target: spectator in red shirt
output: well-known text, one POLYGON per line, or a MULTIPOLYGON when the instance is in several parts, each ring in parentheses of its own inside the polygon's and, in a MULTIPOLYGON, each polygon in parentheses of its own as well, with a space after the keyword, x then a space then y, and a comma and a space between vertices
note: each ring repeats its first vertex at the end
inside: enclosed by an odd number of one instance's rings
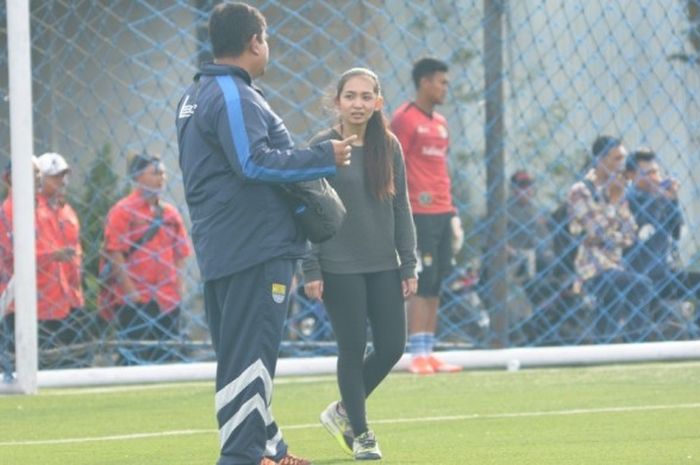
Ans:
POLYGON ((179 328, 183 290, 182 270, 186 257, 191 254, 182 218, 176 208, 160 199, 166 180, 165 168, 159 157, 140 153, 129 162, 128 173, 134 187, 131 193, 117 202, 110 210, 106 220, 104 238, 104 249, 108 260, 107 270, 103 267, 102 277, 109 281, 109 291, 101 296, 102 316, 110 320, 116 316, 117 336, 120 342, 118 363, 126 365, 139 364, 145 362, 162 362, 177 358, 174 346, 163 343, 178 340, 180 333, 179 328))
MULTIPOLYGON (((37 195, 35 217, 36 225, 37 297, 38 335, 41 368, 53 368, 90 365, 93 357, 89 342, 91 338, 91 318, 83 310, 84 301, 81 282, 82 250, 80 243, 80 224, 76 213, 65 199, 66 190, 70 168, 65 159, 58 153, 45 153, 35 160, 40 174, 39 191, 37 195)), ((0 226, 3 230, 0 238, 3 260, 4 275, 12 277, 12 224, 13 212, 11 196, 3 204, 3 221, 0 226)), ((8 313, 15 312, 13 306, 9 306, 8 313)), ((9 326, 14 326, 14 322, 7 321, 9 326)), ((9 313, 7 320, 13 319, 9 313)))
MULTIPOLYGON (((0 293, 4 292, 8 283, 13 275, 13 255, 12 242, 13 226, 11 222, 13 209, 12 202, 12 196, 11 161, 6 164, 2 176, 2 181, 3 185, 6 189, 6 194, 0 206, 0 293)), ((41 179, 37 158, 32 156, 33 167, 35 178, 35 187, 40 185, 41 179)), ((4 315, 9 312, 13 305, 12 299, 2 299, 4 306, 0 310, 0 318, 4 315)))
POLYGON ((453 255, 460 249, 463 236, 461 225, 451 198, 451 183, 448 172, 447 157, 449 142, 448 127, 445 118, 434 110, 437 105, 444 103, 448 86, 448 64, 432 58, 424 58, 414 64, 412 75, 416 90, 415 101, 402 104, 394 114, 391 126, 402 146, 405 158, 408 191, 416 229, 418 254, 418 292, 408 302, 408 316, 409 348, 413 356, 409 370, 418 374, 459 371, 461 367, 445 363, 432 354, 435 338, 440 287, 443 280, 452 270, 453 255))
MULTIPOLYGON (((9 355, 15 351, 14 335, 14 289, 11 283, 14 272, 14 265, 12 236, 13 232, 12 217, 12 192, 11 161, 6 164, 2 176, 3 187, 6 188, 6 195, 0 206, 0 363, 5 376, 10 376, 14 370, 9 355)), ((35 177, 35 187, 40 185, 40 175, 37 158, 33 156, 32 160, 35 177)))

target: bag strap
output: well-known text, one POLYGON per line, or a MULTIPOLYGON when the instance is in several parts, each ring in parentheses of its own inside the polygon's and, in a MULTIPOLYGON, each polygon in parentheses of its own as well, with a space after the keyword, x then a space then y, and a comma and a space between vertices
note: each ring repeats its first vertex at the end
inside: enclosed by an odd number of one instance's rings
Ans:
POLYGON ((126 252, 125 257, 129 257, 133 252, 152 239, 156 235, 163 223, 163 208, 159 205, 155 205, 155 215, 148 228, 142 236, 130 246, 129 250, 126 252))
MULTIPOLYGON (((155 236, 163 223, 163 208, 159 205, 155 205, 155 215, 148 228, 142 236, 130 246, 129 250, 124 254, 126 259, 136 250, 155 236)), ((103 284, 106 283, 112 273, 112 262, 103 248, 102 247, 100 254, 104 260, 102 268, 99 273, 99 279, 103 284)))

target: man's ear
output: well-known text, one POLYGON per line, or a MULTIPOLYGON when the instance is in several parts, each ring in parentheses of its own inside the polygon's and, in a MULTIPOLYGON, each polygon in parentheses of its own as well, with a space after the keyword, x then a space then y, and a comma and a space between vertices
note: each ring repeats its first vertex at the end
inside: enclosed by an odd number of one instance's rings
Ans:
POLYGON ((248 43, 248 49, 252 54, 256 55, 256 56, 260 54, 260 48, 262 45, 262 40, 261 42, 260 37, 258 34, 254 34, 250 39, 248 43))

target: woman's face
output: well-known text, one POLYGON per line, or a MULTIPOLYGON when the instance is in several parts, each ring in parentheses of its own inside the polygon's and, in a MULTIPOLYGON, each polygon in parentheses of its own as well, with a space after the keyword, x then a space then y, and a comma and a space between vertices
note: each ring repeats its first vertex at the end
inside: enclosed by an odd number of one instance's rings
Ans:
POLYGON ((374 112, 381 108, 382 100, 375 90, 375 82, 370 76, 358 75, 349 78, 343 87, 339 95, 336 99, 336 105, 338 109, 341 121, 346 125, 361 125, 366 124, 374 112))

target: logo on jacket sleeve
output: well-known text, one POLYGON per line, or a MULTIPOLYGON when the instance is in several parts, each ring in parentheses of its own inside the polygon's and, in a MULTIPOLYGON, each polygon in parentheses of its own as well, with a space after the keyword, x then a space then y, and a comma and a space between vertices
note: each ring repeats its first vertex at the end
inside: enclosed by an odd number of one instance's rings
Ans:
POLYGON ((186 95, 184 100, 181 105, 179 113, 178 118, 179 119, 187 118, 193 115, 197 107, 197 104, 188 104, 190 96, 186 95))
POLYGON ((272 297, 274 302, 278 304, 284 302, 286 295, 286 285, 279 283, 272 283, 272 297))

